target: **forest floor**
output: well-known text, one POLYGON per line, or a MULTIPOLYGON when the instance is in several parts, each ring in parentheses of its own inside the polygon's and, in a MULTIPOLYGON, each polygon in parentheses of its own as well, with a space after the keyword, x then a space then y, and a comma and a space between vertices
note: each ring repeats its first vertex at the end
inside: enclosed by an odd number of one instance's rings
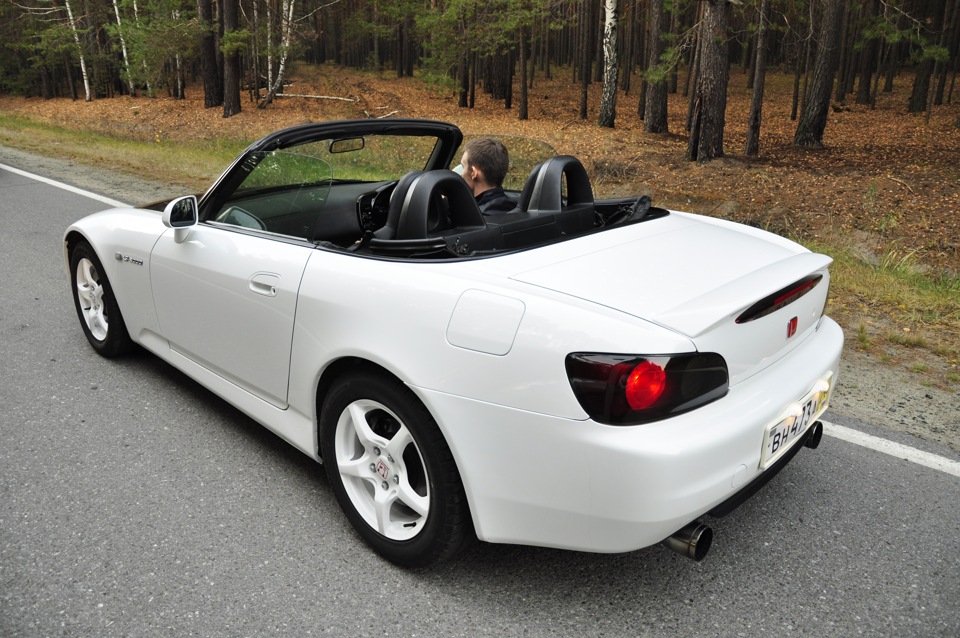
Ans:
MULTIPOLYGON (((306 122, 363 117, 422 117, 454 122, 465 132, 519 135, 545 140, 561 153, 576 155, 585 163, 598 197, 648 193, 657 205, 733 219, 786 235, 835 257, 834 280, 844 291, 832 297, 828 312, 841 323, 847 335, 845 366, 849 401, 861 402, 859 414, 875 410, 877 419, 904 431, 942 430, 932 437, 960 450, 960 222, 960 101, 934 108, 929 123, 923 114, 906 113, 912 76, 898 76, 892 93, 880 93, 876 109, 852 103, 832 106, 821 150, 799 149, 792 144, 796 123, 790 119, 793 76, 768 74, 759 159, 746 158, 743 153, 750 99, 745 76, 734 68, 729 85, 724 157, 703 165, 685 161, 687 98, 679 94, 669 96, 669 135, 647 134, 637 114, 637 94, 619 94, 616 129, 600 129, 596 124, 600 84, 591 85, 589 119, 579 120, 579 90, 571 82, 570 69, 555 70, 552 80, 537 74, 529 100, 529 121, 517 120, 517 95, 512 110, 478 90, 474 109, 458 108, 455 95, 415 79, 328 66, 294 68, 287 93, 342 99, 280 98, 266 110, 257 110, 244 93, 241 114, 225 119, 220 108, 203 109, 202 86, 189 86, 186 100, 119 97, 92 101, 44 100, 0 96, 0 113, 49 125, 159 144, 230 140, 247 143, 277 129, 306 122), (955 301, 919 311, 908 297, 897 301, 898 289, 879 297, 861 268, 920 274, 955 301), (916 388, 920 400, 944 404, 939 423, 910 423, 917 418, 903 414, 910 397, 891 402, 884 389, 904 383, 916 388), (879 364, 885 379, 858 378, 856 370, 879 364), (865 280, 861 289, 851 279, 865 280)), ((139 172, 141 177, 172 181, 197 191, 203 190, 224 166, 205 166, 186 175, 160 169, 139 172)), ((131 170, 105 156, 96 162, 108 168, 131 170)), ((57 155, 57 149, 32 149, 57 155)))

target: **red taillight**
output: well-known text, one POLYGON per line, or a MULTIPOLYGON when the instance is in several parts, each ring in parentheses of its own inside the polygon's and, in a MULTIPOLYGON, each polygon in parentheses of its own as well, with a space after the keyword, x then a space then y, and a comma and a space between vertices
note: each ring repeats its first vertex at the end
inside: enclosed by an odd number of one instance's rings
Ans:
POLYGON ((632 370, 626 380, 625 391, 627 401, 632 410, 642 410, 650 407, 660 398, 666 388, 666 374, 663 368, 656 364, 649 361, 643 361, 632 370))
POLYGON ((722 357, 715 353, 691 353, 668 355, 629 355, 580 352, 567 355, 565 365, 571 387, 579 403, 590 417, 597 422, 612 425, 631 425, 656 421, 689 411, 724 396, 728 388, 728 370, 722 357))

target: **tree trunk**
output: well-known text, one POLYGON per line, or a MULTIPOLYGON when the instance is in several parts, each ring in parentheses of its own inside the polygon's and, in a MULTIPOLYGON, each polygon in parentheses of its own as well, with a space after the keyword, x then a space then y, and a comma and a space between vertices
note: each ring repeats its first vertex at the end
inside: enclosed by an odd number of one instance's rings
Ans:
MULTIPOLYGON (((673 65, 670 74, 668 85, 668 94, 676 94, 678 90, 678 83, 679 63, 673 65)), ((671 20, 670 27, 671 41, 676 42, 679 25, 679 12, 674 10, 671 14, 671 20)))
POLYGON ((797 57, 794 81, 794 86, 790 121, 796 121, 798 116, 798 106, 802 103, 806 102, 807 82, 811 62, 814 18, 813 6, 811 3, 810 8, 809 31, 808 36, 805 40, 803 60, 801 64, 799 54, 797 57), (801 77, 803 80, 803 87, 801 92, 801 77))
POLYGON ((599 111, 598 124, 601 127, 613 128, 615 126, 618 79, 618 63, 619 59, 618 50, 618 20, 619 4, 618 0, 605 0, 604 5, 605 12, 603 41, 604 59, 604 67, 602 97, 599 111))
POLYGON ((726 96, 729 73, 729 60, 727 41, 727 32, 729 0, 701 0, 704 11, 700 27, 699 42, 701 62, 697 84, 694 93, 694 101, 686 159, 702 164, 723 155, 723 137, 725 125, 726 96))
MULTIPOLYGON (((943 26, 941 31, 940 46, 949 52, 955 49, 952 39, 956 29, 956 13, 960 6, 960 2, 957 2, 952 15, 950 15, 951 3, 947 1, 944 8, 943 26)), ((942 72, 934 74, 935 92, 933 99, 933 105, 942 105, 943 103, 947 77, 950 65, 949 61, 938 65, 942 72)))
POLYGON ((759 21, 756 42, 756 54, 754 64, 754 70, 753 91, 750 110, 747 136, 745 146, 745 154, 749 157, 756 157, 759 153, 759 144, 762 116, 762 107, 765 83, 766 61, 766 37, 768 17, 768 0, 761 0, 759 11, 759 21))
POLYGON ((529 92, 528 81, 528 57, 527 53, 528 39, 526 33, 527 27, 522 24, 519 28, 519 54, 520 76, 520 93, 518 115, 519 120, 528 120, 528 96, 529 92))
POLYGON ((72 10, 69 0, 64 0, 68 15, 69 24, 74 42, 77 48, 85 92, 85 101, 88 102, 92 101, 92 95, 88 72, 84 55, 72 10))
POLYGON ((277 76, 273 84, 269 89, 267 94, 258 106, 258 109, 264 109, 269 105, 278 93, 282 93, 284 77, 291 44, 291 38, 293 22, 293 17, 295 5, 295 0, 282 0, 283 2, 281 9, 281 48, 277 76))
MULTIPOLYGON (((840 44, 838 77, 843 78, 846 76, 846 71, 851 62, 852 56, 850 51, 852 47, 849 24, 850 16, 850 11, 848 3, 844 2, 842 13, 840 32, 840 44)), ((835 100, 840 104, 844 104, 846 99, 845 82, 841 81, 836 84, 835 100)))
POLYGON ((201 74, 204 87, 204 106, 208 108, 220 106, 223 102, 223 87, 220 74, 218 70, 216 46, 216 41, 214 33, 213 14, 211 0, 198 0, 198 10, 200 22, 203 31, 200 43, 200 52, 201 74))
MULTIPOLYGON (((873 74, 874 69, 877 64, 878 48, 878 38, 871 38, 865 41, 861 53, 858 88, 855 103, 864 105, 870 103, 870 97, 873 74)), ((864 8, 864 13, 867 20, 872 20, 876 11, 874 0, 869 0, 864 8)))
POLYGON ((922 61, 917 68, 913 87, 908 106, 908 113, 918 113, 923 112, 926 108, 926 104, 929 91, 930 80, 933 72, 934 63, 932 59, 927 58, 922 61))
MULTIPOLYGON (((224 86, 223 117, 228 118, 241 112, 240 87, 240 58, 239 51, 234 43, 228 51, 224 52, 224 86)), ((223 15, 225 36, 229 36, 238 29, 238 10, 239 0, 223 0, 223 15)))
POLYGON ((468 53, 464 53, 461 57, 459 74, 460 73, 458 104, 459 108, 466 108, 468 105, 468 97, 470 86, 470 57, 468 53))
POLYGON ((128 54, 125 39, 123 33, 123 28, 117 0, 113 0, 113 6, 118 28, 118 35, 120 42, 128 89, 131 96, 135 96, 135 90, 131 73, 128 54))
POLYGON ((814 69, 809 92, 801 114, 794 142, 797 146, 819 148, 823 146, 823 134, 826 126, 831 95, 838 64, 839 26, 843 0, 828 0, 821 21, 821 27, 814 69))
POLYGON ((664 20, 664 0, 650 0, 649 7, 650 21, 647 72, 647 89, 644 112, 644 131, 652 133, 666 133, 668 129, 667 106, 667 75, 657 68, 660 64, 660 59, 664 49, 662 35, 664 20))
POLYGON ((800 104, 801 109, 805 106, 807 99, 811 69, 815 49, 814 44, 815 40, 814 33, 816 21, 816 5, 812 1, 809 5, 809 26, 803 73, 803 81, 800 104))
MULTIPOLYGON (((689 134, 692 128, 692 121, 694 110, 695 98, 696 92, 695 88, 699 82, 700 58, 700 48, 699 44, 700 33, 698 27, 692 34, 693 40, 691 50, 688 55, 690 56, 690 61, 683 95, 687 97, 688 105, 688 109, 685 124, 685 131, 689 134)), ((698 24, 702 20, 703 12, 703 5, 698 2, 696 23, 698 24)))
POLYGON ((581 29, 580 56, 580 71, 581 93, 579 116, 581 120, 587 119, 588 111, 588 89, 591 77, 591 60, 592 50, 591 46, 592 20, 592 0, 582 0, 582 9, 580 18, 582 22, 581 29))

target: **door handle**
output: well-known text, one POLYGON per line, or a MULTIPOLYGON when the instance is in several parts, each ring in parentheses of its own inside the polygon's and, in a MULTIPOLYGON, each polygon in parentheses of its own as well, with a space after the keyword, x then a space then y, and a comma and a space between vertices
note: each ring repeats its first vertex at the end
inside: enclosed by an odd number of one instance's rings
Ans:
POLYGON ((280 275, 273 273, 265 273, 261 272, 253 275, 249 281, 249 290, 257 294, 269 297, 275 297, 277 294, 277 286, 280 280, 280 275))

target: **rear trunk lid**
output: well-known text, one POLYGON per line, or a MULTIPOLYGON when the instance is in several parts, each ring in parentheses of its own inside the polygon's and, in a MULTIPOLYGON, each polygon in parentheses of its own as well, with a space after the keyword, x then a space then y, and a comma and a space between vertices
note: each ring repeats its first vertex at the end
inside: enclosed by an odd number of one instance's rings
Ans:
POLYGON ((689 337, 701 352, 719 352, 727 361, 732 386, 783 356, 815 330, 825 304, 829 282, 830 257, 809 252, 798 245, 768 233, 693 216, 672 215, 667 218, 593 236, 581 253, 567 252, 551 263, 529 264, 531 268, 509 275, 515 280, 600 304, 660 325, 689 337))

